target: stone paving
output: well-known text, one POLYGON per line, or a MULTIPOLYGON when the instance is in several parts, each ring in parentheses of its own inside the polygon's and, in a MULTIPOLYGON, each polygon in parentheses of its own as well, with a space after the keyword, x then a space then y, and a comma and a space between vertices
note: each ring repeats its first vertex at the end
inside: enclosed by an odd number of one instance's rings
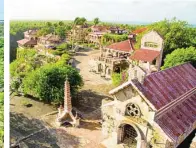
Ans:
POLYGON ((104 79, 105 78, 100 77, 100 75, 93 73, 95 72, 90 72, 90 60, 96 56, 98 56, 100 51, 99 50, 95 50, 93 51, 81 52, 77 52, 74 58, 75 58, 76 61, 75 62, 76 68, 80 71, 80 75, 81 74, 86 85, 90 84, 92 85, 105 84, 109 84, 112 82, 104 79))

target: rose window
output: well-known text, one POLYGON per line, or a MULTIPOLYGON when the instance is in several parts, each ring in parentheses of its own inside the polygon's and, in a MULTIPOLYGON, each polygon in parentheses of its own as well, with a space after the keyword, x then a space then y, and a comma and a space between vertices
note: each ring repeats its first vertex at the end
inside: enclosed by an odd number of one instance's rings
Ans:
POLYGON ((130 104, 127 104, 125 114, 130 116, 137 117, 135 116, 140 116, 141 114, 140 110, 138 106, 132 103, 128 103, 130 104))

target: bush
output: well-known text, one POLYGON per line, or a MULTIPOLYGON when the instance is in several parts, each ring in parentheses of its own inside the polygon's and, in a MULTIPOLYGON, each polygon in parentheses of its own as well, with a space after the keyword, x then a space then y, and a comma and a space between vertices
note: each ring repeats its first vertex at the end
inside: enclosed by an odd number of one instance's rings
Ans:
POLYGON ((64 94, 64 83, 66 79, 66 77, 68 77, 70 84, 71 89, 71 93, 73 96, 83 83, 82 79, 77 70, 69 66, 62 66, 54 64, 48 64, 28 74, 23 81, 24 93, 27 94, 31 95, 34 97, 38 98, 43 101, 49 103, 53 102, 56 103, 61 103, 63 102, 64 94))
POLYGON ((171 67, 182 64, 186 62, 190 62, 195 68, 196 66, 196 48, 194 47, 191 47, 187 48, 183 48, 174 50, 172 53, 167 55, 164 61, 164 66, 162 66, 162 69, 170 68, 171 67))
POLYGON ((48 56, 36 54, 36 53, 34 50, 30 49, 20 49, 18 52, 19 55, 17 59, 10 64, 11 83, 11 87, 14 91, 18 92, 19 90, 17 89, 21 88, 22 81, 25 76, 30 72, 34 71, 35 69, 39 68, 44 65, 50 63, 55 63, 56 61, 56 59, 47 57, 48 56))
POLYGON ((56 64, 57 65, 62 66, 67 65, 67 64, 70 59, 71 58, 69 54, 63 54, 60 59, 56 64))
POLYGON ((61 44, 56 47, 57 49, 66 50, 67 49, 68 50, 72 48, 72 45, 68 43, 63 43, 61 44))
POLYGON ((113 73, 112 76, 112 84, 115 86, 119 86, 121 83, 122 78, 120 73, 113 73))
POLYGON ((123 83, 127 81, 128 79, 128 74, 126 70, 125 70, 120 73, 113 73, 112 76, 112 83, 114 86, 118 86, 123 83))

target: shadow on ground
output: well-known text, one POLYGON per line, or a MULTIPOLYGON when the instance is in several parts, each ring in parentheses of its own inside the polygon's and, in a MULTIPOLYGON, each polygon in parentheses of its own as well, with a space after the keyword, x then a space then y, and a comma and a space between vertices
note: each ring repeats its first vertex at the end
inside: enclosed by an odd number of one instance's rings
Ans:
POLYGON ((90 90, 81 90, 74 99, 73 104, 76 107, 80 110, 82 111, 87 108, 83 108, 83 107, 87 107, 88 109, 84 111, 87 113, 89 113, 101 107, 102 101, 104 99, 108 98, 108 96, 101 94, 98 93, 89 89, 90 90))
POLYGON ((28 118, 22 114, 14 113, 10 112, 10 141, 12 146, 19 146, 19 148, 58 148, 62 147, 64 148, 77 146, 78 144, 78 138, 72 135, 66 133, 64 130, 62 131, 59 129, 50 128, 45 125, 43 121, 33 118, 28 118))
POLYGON ((79 128, 82 128, 90 130, 96 130, 101 129, 101 124, 99 122, 95 122, 87 121, 84 120, 80 122, 80 124, 79 128))
POLYGON ((79 52, 78 52, 74 55, 77 56, 87 56, 87 54, 79 52))

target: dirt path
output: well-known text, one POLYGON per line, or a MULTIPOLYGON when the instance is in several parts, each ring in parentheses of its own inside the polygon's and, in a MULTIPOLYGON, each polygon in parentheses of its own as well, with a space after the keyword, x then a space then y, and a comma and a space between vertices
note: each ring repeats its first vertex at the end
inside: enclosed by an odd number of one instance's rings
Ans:
POLYGON ((76 64, 76 68, 79 70, 81 75, 82 75, 85 85, 94 85, 105 84, 109 84, 112 82, 107 80, 106 80, 99 75, 89 71, 89 60, 94 57, 99 55, 99 50, 95 50, 93 51, 81 52, 77 52, 77 54, 75 56, 76 64))

